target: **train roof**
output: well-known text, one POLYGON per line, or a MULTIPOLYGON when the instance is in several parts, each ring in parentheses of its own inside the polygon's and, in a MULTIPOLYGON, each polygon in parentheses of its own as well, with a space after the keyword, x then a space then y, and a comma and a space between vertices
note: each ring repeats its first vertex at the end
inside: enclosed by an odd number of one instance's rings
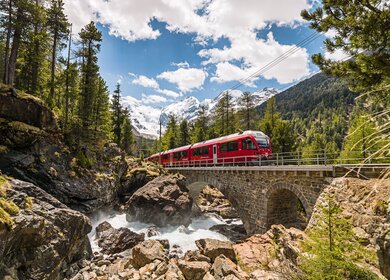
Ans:
POLYGON ((172 149, 171 149, 167 151, 162 152, 165 154, 166 153, 177 152, 189 149, 192 145, 190 145, 192 144, 188 145, 172 149))
POLYGON ((247 135, 251 135, 256 138, 257 137, 268 137, 267 135, 260 131, 257 131, 249 130, 247 131, 241 132, 232 134, 225 136, 208 140, 194 144, 193 145, 192 147, 199 147, 213 143, 228 140, 234 139, 241 136, 247 135))

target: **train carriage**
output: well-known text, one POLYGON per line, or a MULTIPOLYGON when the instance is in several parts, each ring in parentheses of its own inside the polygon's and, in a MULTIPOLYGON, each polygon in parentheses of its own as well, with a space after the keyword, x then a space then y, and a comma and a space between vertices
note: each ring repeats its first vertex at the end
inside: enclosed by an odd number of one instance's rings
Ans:
POLYGON ((219 165, 242 164, 249 164, 252 162, 269 158, 272 154, 272 149, 269 137, 260 131, 245 131, 243 132, 221 137, 194 144, 181 147, 150 156, 150 157, 146 159, 156 162, 157 159, 163 166, 169 166, 173 167, 178 166, 202 166, 219 165))

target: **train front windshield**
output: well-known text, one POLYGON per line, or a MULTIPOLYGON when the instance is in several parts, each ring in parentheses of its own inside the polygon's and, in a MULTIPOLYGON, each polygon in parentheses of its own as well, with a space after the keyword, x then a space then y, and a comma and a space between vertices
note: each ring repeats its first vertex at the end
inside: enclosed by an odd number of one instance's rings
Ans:
POLYGON ((269 147, 269 142, 267 138, 256 138, 256 140, 258 144, 259 148, 269 148, 270 146, 269 147))

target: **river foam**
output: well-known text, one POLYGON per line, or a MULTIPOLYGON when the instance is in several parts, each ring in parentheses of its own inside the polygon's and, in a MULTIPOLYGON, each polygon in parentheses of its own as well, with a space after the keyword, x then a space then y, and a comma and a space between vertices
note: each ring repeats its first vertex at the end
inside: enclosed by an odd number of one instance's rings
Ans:
MULTIPOLYGON (((179 245, 184 254, 187 251, 196 249, 195 241, 204 238, 211 238, 221 240, 228 240, 227 237, 219 233, 209 230, 209 228, 215 225, 231 223, 240 224, 241 220, 225 220, 215 214, 205 214, 201 216, 192 218, 192 222, 188 227, 182 226, 172 226, 160 227, 158 235, 150 237, 145 236, 146 239, 168 239, 172 249, 172 245, 179 245)), ((156 225, 139 222, 128 222, 126 219, 126 214, 100 212, 91 217, 93 229, 89 235, 93 251, 99 251, 99 248, 96 242, 95 235, 95 230, 96 226, 105 221, 109 222, 114 228, 126 227, 135 232, 140 233, 146 233, 147 229, 156 225)))

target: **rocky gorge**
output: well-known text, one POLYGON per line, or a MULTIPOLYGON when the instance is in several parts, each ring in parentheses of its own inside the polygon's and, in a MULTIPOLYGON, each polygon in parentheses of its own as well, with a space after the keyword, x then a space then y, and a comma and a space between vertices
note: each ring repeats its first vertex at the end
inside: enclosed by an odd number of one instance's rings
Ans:
MULTIPOLYGON (((274 224, 266 233, 247 236, 239 224, 213 224, 213 230, 228 236, 222 239, 199 237, 188 250, 163 237, 162 228, 168 225, 178 228, 189 237, 191 233, 191 223, 202 213, 213 213, 226 219, 237 218, 237 213, 224 196, 211 186, 207 186, 198 198, 191 198, 183 176, 169 173, 157 165, 126 156, 115 144, 105 144, 99 147, 101 151, 93 162, 87 162, 68 148, 61 134, 54 113, 37 100, 27 95, 14 96, 4 90, 0 96, 0 279, 197 279, 290 279, 301 276, 300 263, 305 254, 303 243, 309 238, 306 231, 274 224), (108 222, 106 216, 96 224, 91 222, 94 213, 107 207, 126 220, 124 226, 116 227, 108 222), (150 224, 141 230, 130 228, 130 224, 137 221, 150 224), (194 212, 194 200, 197 206, 194 212)), ((369 253, 356 262, 358 266, 368 269, 376 279, 390 278, 390 180, 334 179, 318 199, 308 229, 318 226, 317 215, 328 194, 332 194, 343 210, 343 215, 352 222, 354 235, 369 253)))

